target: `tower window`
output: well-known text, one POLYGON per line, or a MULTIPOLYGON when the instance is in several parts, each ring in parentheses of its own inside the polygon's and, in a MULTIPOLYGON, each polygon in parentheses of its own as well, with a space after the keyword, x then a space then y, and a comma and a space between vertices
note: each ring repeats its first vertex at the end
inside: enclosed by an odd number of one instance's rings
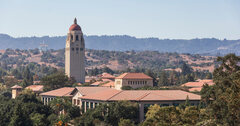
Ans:
POLYGON ((72 51, 74 51, 74 48, 72 48, 72 51))
POLYGON ((78 35, 76 35, 76 41, 80 40, 79 39, 78 35))

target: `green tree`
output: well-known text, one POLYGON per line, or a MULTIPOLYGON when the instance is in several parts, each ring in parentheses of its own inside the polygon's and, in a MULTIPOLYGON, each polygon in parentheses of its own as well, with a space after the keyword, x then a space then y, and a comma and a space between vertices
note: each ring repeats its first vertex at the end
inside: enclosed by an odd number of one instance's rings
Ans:
POLYGON ((220 125, 224 125, 235 126, 240 124, 240 72, 240 68, 239 64, 240 62, 240 58, 237 56, 233 54, 229 54, 224 57, 218 57, 217 61, 222 63, 219 67, 214 70, 213 77, 215 84, 216 85, 210 86, 204 86, 201 93, 203 98, 207 104, 209 102, 208 109, 210 111, 211 117, 216 123, 220 125))
POLYGON ((161 86, 168 86, 169 84, 167 73, 164 71, 163 71, 160 73, 158 85, 161 86))
POLYGON ((41 84, 45 85, 44 86, 44 90, 46 91, 55 89, 60 88, 66 86, 71 86, 71 85, 67 83, 69 79, 64 73, 60 72, 58 73, 53 74, 43 77, 41 80, 41 84))
POLYGON ((46 126, 48 125, 44 122, 46 122, 46 118, 44 114, 34 113, 36 114, 31 114, 31 117, 30 118, 33 123, 33 126, 46 126))
POLYGON ((185 63, 184 62, 181 66, 182 74, 185 75, 192 73, 192 68, 188 65, 185 63))
POLYGON ((119 124, 118 122, 118 126, 134 126, 134 122, 133 122, 129 119, 125 119, 121 118, 119 124))

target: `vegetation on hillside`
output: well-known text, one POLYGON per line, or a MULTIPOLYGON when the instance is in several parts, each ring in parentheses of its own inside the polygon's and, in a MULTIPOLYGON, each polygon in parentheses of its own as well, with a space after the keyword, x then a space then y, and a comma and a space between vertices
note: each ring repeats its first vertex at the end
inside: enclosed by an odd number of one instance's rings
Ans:
MULTIPOLYGON (((43 105, 43 103, 39 101, 37 97, 31 93, 27 92, 22 94, 14 100, 5 94, 0 94, 0 121, 1 125, 22 125, 26 126, 31 125, 39 126, 52 125, 66 125, 70 123, 77 125, 138 125, 146 126, 151 125, 170 125, 174 126, 183 125, 211 126, 220 125, 224 125, 235 126, 240 124, 240 99, 239 95, 240 87, 240 65, 239 67, 240 58, 232 54, 230 54, 224 57, 219 57, 218 60, 222 64, 214 71, 213 78, 216 85, 210 86, 205 85, 201 92, 202 100, 201 104, 198 106, 191 106, 187 99, 185 104, 176 107, 174 106, 161 107, 157 105, 150 106, 146 115, 146 119, 143 123, 138 124, 138 105, 127 101, 123 101, 100 105, 94 109, 89 110, 81 116, 80 113, 81 110, 77 107, 72 105, 68 99, 60 99, 58 98, 54 100, 48 105, 43 105), (64 109, 64 114, 58 114, 64 109)), ((56 81, 51 79, 53 76, 65 78, 60 74, 54 74, 47 77, 47 80, 56 81)), ((32 73, 30 67, 24 69, 26 74, 24 78, 28 78, 27 75, 32 73)), ((187 70, 188 72, 189 68, 185 66, 187 70)), ((68 81, 67 79, 62 82, 68 81)), ((189 74, 187 71, 185 74, 189 74)), ((2 73, 4 75, 4 70, 2 73)))

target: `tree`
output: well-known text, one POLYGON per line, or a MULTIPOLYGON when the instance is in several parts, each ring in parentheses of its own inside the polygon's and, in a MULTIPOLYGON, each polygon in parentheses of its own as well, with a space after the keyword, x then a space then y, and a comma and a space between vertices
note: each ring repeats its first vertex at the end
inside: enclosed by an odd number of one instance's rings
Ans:
POLYGON ((47 126, 46 122, 45 124, 46 120, 45 115, 44 114, 34 113, 30 115, 32 116, 30 118, 33 123, 33 126, 47 126))
POLYGON ((211 86, 204 86, 201 93, 203 98, 205 102, 209 104, 207 108, 210 111, 211 117, 217 124, 224 125, 234 126, 240 124, 240 107, 239 109, 240 103, 240 67, 239 65, 240 61, 240 57, 237 56, 233 54, 229 54, 224 57, 218 57, 217 61, 222 63, 219 67, 215 69, 213 74, 213 78, 215 85, 211 86))
POLYGON ((163 70, 160 74, 158 85, 161 86, 168 86, 169 83, 167 73, 164 71, 163 70))
POLYGON ((134 123, 129 119, 125 119, 121 118, 119 124, 118 122, 118 126, 134 126, 134 123))
POLYGON ((60 88, 66 86, 72 86, 68 84, 67 83, 69 79, 68 78, 65 74, 60 72, 61 73, 57 73, 46 76, 41 79, 41 84, 45 85, 44 86, 44 90, 46 91, 55 89, 60 88))
POLYGON ((79 118, 74 122, 80 126, 89 125, 93 125, 100 124, 103 122, 110 125, 117 126, 120 121, 121 118, 125 119, 129 119, 135 122, 138 120, 138 104, 136 103, 132 103, 128 101, 118 101, 120 102, 116 102, 107 104, 103 104, 98 106, 94 109, 90 109, 79 118))
POLYGON ((182 74, 185 75, 192 73, 192 68, 185 63, 184 62, 181 66, 182 74))

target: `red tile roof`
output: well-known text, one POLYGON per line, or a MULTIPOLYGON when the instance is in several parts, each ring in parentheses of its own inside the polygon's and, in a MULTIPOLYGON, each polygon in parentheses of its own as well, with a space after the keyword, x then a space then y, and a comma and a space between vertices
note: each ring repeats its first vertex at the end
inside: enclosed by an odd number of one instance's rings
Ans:
POLYGON ((64 87, 62 88, 61 88, 54 90, 46 92, 39 94, 42 96, 55 96, 59 97, 66 96, 71 96, 72 91, 76 88, 70 87, 64 87))
POLYGON ((188 82, 180 86, 193 87, 201 87, 205 84, 212 85, 214 84, 212 80, 200 80, 202 81, 194 82, 188 82))
POLYGON ((69 29, 69 31, 80 30, 81 30, 81 28, 77 23, 76 17, 74 20, 74 24, 71 25, 69 29))
POLYGON ((201 91, 202 87, 197 87, 193 88, 190 88, 189 91, 192 92, 196 91, 199 92, 201 91))
POLYGON ((104 82, 101 81, 97 81, 91 84, 93 86, 97 86, 101 84, 102 83, 104 82))
POLYGON ((116 77, 108 73, 102 73, 101 78, 106 79, 114 79, 116 77))
POLYGON ((22 87, 23 86, 15 85, 10 88, 15 89, 21 89, 22 87))
POLYGON ((103 87, 76 87, 76 88, 80 93, 80 94, 84 95, 88 95, 94 93, 104 91, 109 89, 111 88, 103 87))
POLYGON ((102 85, 100 86, 105 87, 114 87, 115 85, 114 86, 114 81, 109 81, 109 82, 102 85))
POLYGON ((45 86, 42 85, 31 85, 27 87, 26 88, 26 89, 30 89, 35 92, 39 92, 43 91, 43 87, 45 86))
POLYGON ((153 79, 151 77, 143 73, 124 73, 119 76, 115 78, 117 79, 153 79))
POLYGON ((160 101, 177 100, 186 100, 187 96, 188 96, 190 100, 200 100, 201 98, 200 96, 195 94, 179 90, 126 90, 122 91, 110 88, 108 89, 110 90, 98 92, 81 97, 81 99, 82 99, 101 100, 102 101, 116 101, 121 100, 140 101, 160 101))

